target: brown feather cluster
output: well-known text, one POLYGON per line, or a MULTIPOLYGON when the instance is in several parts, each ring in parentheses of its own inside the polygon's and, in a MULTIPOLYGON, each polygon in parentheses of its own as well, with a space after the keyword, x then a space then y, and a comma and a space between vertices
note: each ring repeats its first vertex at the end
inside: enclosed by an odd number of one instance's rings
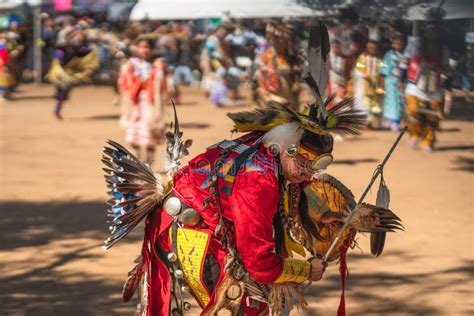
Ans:
POLYGON ((394 232, 397 230, 404 230, 404 228, 399 217, 390 210, 368 204, 362 203, 357 209, 354 215, 351 220, 351 227, 358 230, 362 232, 394 232))
POLYGON ((104 243, 103 248, 107 250, 123 238, 146 216, 155 209, 163 195, 164 189, 160 180, 155 177, 149 165, 142 162, 135 156, 125 148, 111 139, 107 143, 112 147, 103 147, 102 163, 107 167, 103 168, 106 184, 109 190, 108 193, 111 197, 106 203, 110 205, 109 216, 113 217, 112 224, 110 227, 111 235, 104 243))
POLYGON ((353 108, 354 101, 353 98, 346 98, 339 102, 333 105, 333 101, 337 95, 333 94, 326 101, 324 105, 324 110, 320 110, 320 116, 321 122, 319 123, 329 131, 338 134, 346 134, 359 135, 361 131, 367 124, 367 115, 361 111, 353 108))

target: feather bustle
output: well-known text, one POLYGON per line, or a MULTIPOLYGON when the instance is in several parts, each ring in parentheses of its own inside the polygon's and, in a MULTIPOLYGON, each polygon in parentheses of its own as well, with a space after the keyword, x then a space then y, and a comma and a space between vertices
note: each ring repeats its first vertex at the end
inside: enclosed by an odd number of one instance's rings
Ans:
POLYGON ((104 168, 106 184, 109 189, 108 195, 113 197, 106 202, 111 206, 108 212, 113 218, 111 228, 111 236, 104 242, 103 249, 108 249, 125 237, 132 230, 137 226, 140 221, 156 208, 164 194, 164 187, 160 179, 155 177, 149 165, 142 162, 128 150, 116 142, 110 140, 106 143, 111 147, 104 147, 103 152, 102 163, 106 166, 104 168))

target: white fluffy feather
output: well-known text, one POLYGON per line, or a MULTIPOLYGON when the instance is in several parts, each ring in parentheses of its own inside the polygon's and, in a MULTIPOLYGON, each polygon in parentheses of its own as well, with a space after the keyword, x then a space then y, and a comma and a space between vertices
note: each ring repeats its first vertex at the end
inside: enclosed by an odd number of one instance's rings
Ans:
POLYGON ((303 133, 303 129, 296 123, 287 123, 276 126, 269 131, 263 136, 263 142, 266 147, 277 146, 281 151, 281 148, 285 149, 293 144, 298 145, 301 139, 303 133))

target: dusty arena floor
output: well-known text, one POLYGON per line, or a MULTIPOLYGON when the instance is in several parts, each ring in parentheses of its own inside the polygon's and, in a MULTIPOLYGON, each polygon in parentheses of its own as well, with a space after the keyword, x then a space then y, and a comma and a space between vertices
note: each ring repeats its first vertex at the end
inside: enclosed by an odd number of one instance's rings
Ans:
MULTIPOLYGON (((101 148, 108 138, 123 142, 124 134, 118 124, 118 107, 112 105, 113 94, 111 87, 79 87, 72 92, 72 100, 65 106, 64 121, 57 121, 51 114, 53 87, 47 86, 22 85, 12 101, 0 103, 0 315, 133 315, 135 303, 121 304, 121 288, 127 272, 140 248, 142 230, 141 226, 125 241, 104 253, 99 246, 108 234, 106 221, 105 188, 100 165, 101 148)), ((384 254, 377 259, 370 256, 368 236, 359 236, 360 249, 351 250, 348 259, 350 273, 346 293, 347 315, 474 315, 473 253, 474 171, 474 105, 456 100, 450 119, 442 123, 436 151, 432 153, 411 150, 404 139, 387 166, 385 177, 391 191, 391 207, 403 220, 407 232, 389 235, 384 254)), ((340 179, 359 197, 377 166, 397 135, 387 131, 364 133, 361 138, 344 140, 335 144, 335 162, 327 171, 340 179)), ((197 88, 184 89, 183 102, 178 109, 185 136, 195 139, 190 155, 196 154, 221 139, 230 137, 231 122, 224 115, 230 109, 217 109, 204 98, 197 88)), ((335 315, 339 301, 340 283, 337 266, 333 264, 328 269, 322 282, 313 284, 305 293, 310 308, 299 313, 303 315, 335 315)), ((374 202, 377 189, 373 189, 367 201, 374 202)), ((161 168, 159 158, 155 168, 161 168)))

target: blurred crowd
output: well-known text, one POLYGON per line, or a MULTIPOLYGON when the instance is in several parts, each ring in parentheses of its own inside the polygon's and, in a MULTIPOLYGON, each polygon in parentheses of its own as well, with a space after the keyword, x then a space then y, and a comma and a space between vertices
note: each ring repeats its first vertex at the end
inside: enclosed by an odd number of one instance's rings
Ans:
MULTIPOLYGON (((62 16, 55 18, 44 15, 41 22, 41 44, 42 77, 56 85, 55 115, 60 119, 62 107, 72 87, 80 83, 110 84, 117 95, 114 102, 122 105, 121 124, 125 127, 139 115, 129 106, 144 100, 157 104, 173 99, 176 104, 183 102, 179 86, 196 84, 217 107, 240 105, 245 103, 241 87, 251 88, 253 101, 261 107, 276 102, 298 110, 305 84, 300 75, 304 70, 305 51, 311 19, 256 19, 234 20, 230 18, 204 21, 130 22, 112 25, 85 17, 62 16)), ((369 115, 368 128, 389 128, 397 132, 402 126, 411 124, 410 117, 417 121, 436 121, 449 112, 451 104, 451 91, 453 87, 469 92, 474 75, 474 46, 461 38, 461 44, 451 45, 444 39, 445 27, 435 11, 413 35, 413 26, 401 20, 381 21, 374 19, 360 19, 355 10, 344 10, 337 16, 324 18, 329 30, 331 50, 328 62, 330 71, 327 95, 335 94, 334 103, 349 97, 354 97, 354 106, 369 115), (418 110, 423 109, 425 116, 420 119, 418 110)), ((19 82, 29 82, 35 77, 32 28, 12 23, 0 34, 0 92, 2 99, 9 99, 19 82)), ((142 127, 149 131, 128 131, 130 141, 137 147, 142 143, 151 148, 160 141, 155 136, 162 132, 151 132, 148 123, 142 127)), ((436 124, 427 124, 432 127, 411 127, 414 144, 420 141, 427 150, 433 147, 436 124), (415 139, 417 135, 424 139, 415 139)), ((153 121, 159 111, 155 107, 148 121, 153 121)), ((161 131, 161 124, 155 124, 155 131, 161 131)))

